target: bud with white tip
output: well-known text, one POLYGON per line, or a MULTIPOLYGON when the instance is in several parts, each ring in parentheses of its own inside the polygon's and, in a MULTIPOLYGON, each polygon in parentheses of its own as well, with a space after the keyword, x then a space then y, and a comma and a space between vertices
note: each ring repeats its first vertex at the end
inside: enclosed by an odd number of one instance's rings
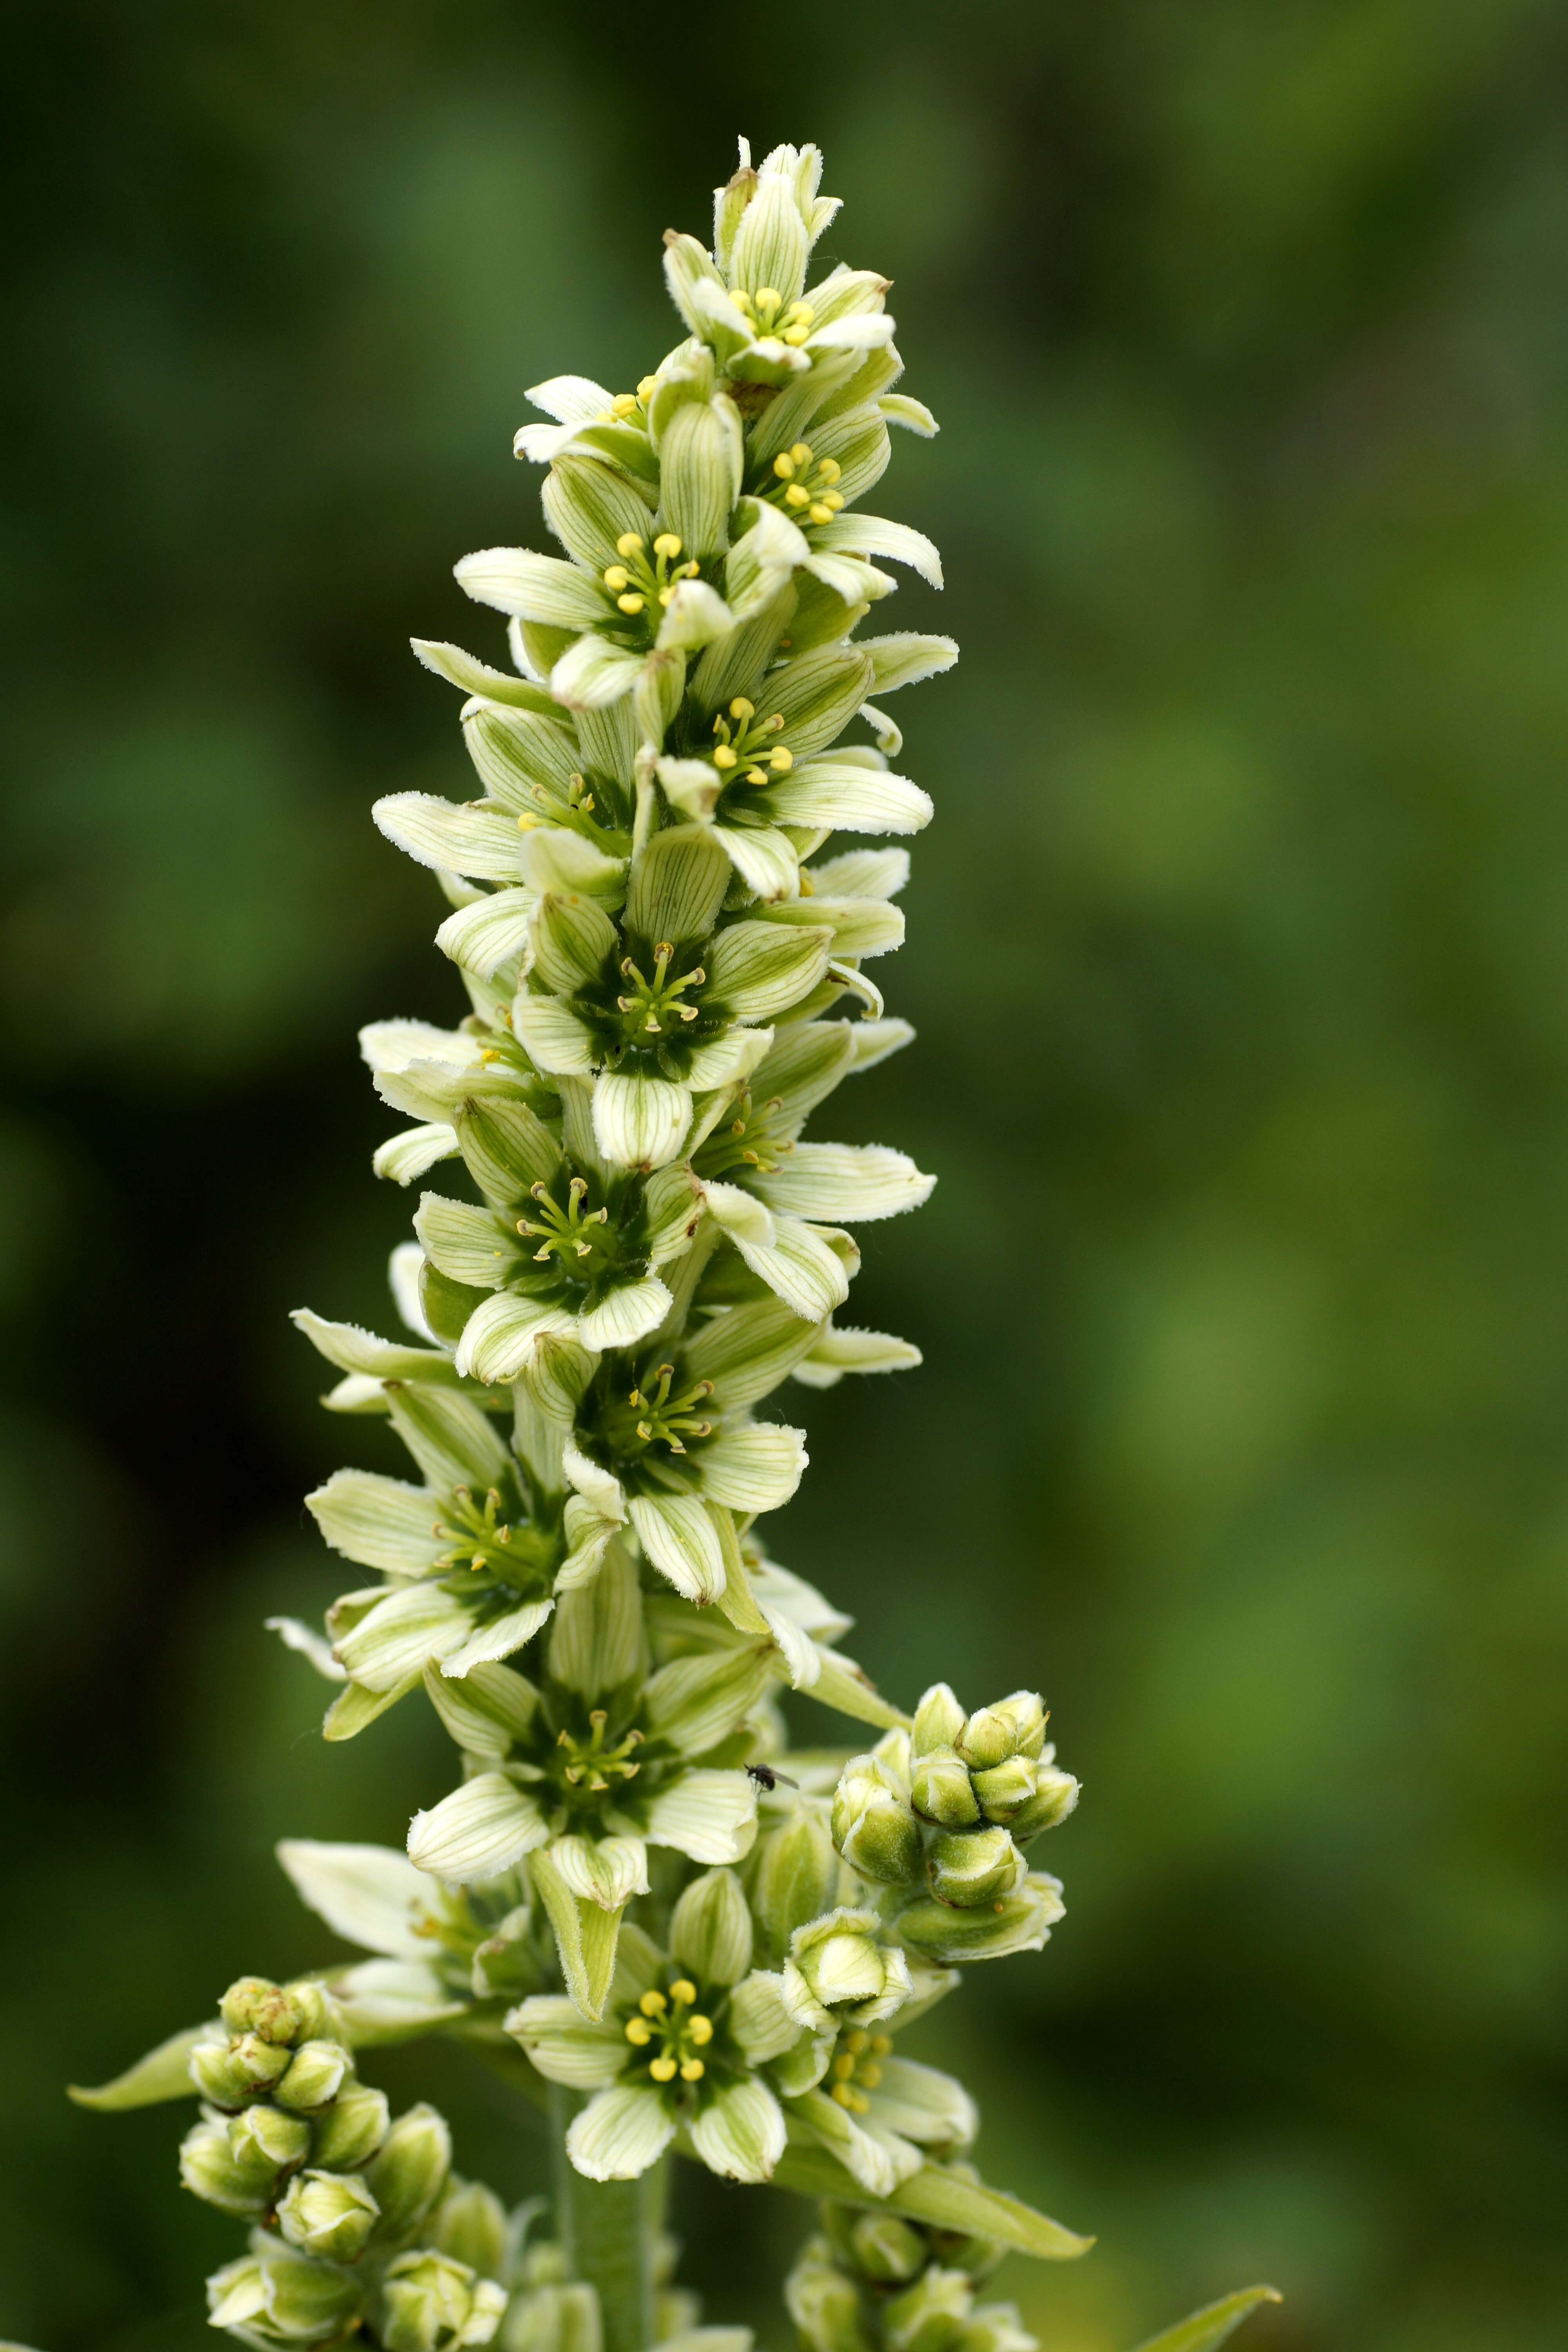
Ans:
POLYGON ((278 2225, 284 2238, 298 2249, 324 2260, 352 2263, 363 2250, 379 2219, 379 2207, 361 2177, 312 2169, 296 2175, 278 2206, 278 2225))

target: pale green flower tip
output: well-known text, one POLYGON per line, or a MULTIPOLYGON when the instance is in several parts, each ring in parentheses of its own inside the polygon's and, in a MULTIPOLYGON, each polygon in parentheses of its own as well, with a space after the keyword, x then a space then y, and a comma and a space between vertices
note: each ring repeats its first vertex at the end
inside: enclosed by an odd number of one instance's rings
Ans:
POLYGON ((383 2285, 378 2335, 386 2352, 457 2352, 457 2347, 489 2344, 494 2338, 507 2307, 507 2291, 494 2280, 479 2278, 469 2265, 437 2252, 416 2252, 398 2256, 388 2267, 383 2285))
POLYGON ((910 1734, 911 1757, 916 1759, 936 1752, 956 1748, 963 1737, 968 1718, 949 1685, 938 1683, 927 1690, 917 1707, 910 1734))
POLYGON ((450 2167, 450 2134, 443 2117, 428 2105, 419 2104, 395 2121, 366 2175, 367 2185, 381 2210, 387 2235, 395 2238, 411 2228, 435 2206, 444 2189, 450 2167))
POLYGON ((930 2258, 927 2242, 912 2224, 891 2214, 862 2211, 829 2203, 821 2210, 824 2226, 838 2260, 879 2285, 906 2284, 924 2269, 930 2258))
POLYGON ((740 1983, 752 1967, 753 1923, 740 1881, 730 1868, 710 1869, 688 1886, 676 1905, 670 1922, 669 1945, 672 1959, 690 1971, 702 1987, 731 1987, 740 1983))
POLYGON ((1047 1712, 1038 1694, 1021 1690, 994 1705, 977 1711, 953 1742, 967 1763, 975 1770, 995 1766, 1013 1755, 1039 1759, 1045 1743, 1047 1712))
POLYGON ((277 2207, 278 2225, 286 2241, 302 2252, 327 2261, 353 2263, 363 2251, 379 2220, 379 2207, 361 2177, 310 2168, 296 2175, 277 2207))
POLYGON ((322 2345, 339 2340, 363 2312, 363 2290, 359 2281, 342 2271, 291 2253, 273 2242, 263 2252, 250 2254, 216 2273, 206 2283, 211 2325, 239 2334, 245 2341, 264 2346, 322 2345))
POLYGON ((903 1952, 879 1943, 879 1923, 875 1913, 841 1907, 795 1930, 783 1974, 785 2006, 802 2022, 823 2032, 837 2027, 836 2011, 860 2023, 876 2022, 892 2014, 909 1996, 911 1978, 903 1952))
POLYGON ((947 1832, 936 1835, 928 1851, 927 1863, 931 1888, 940 1903, 964 1908, 996 1905, 1016 1892, 1025 1874, 1024 1861, 1006 1829, 990 1826, 967 1832, 947 1832))
POLYGON ((348 2049, 337 2042, 313 2039, 300 2043, 285 2073, 273 2088, 272 2096, 280 2106, 300 2113, 310 2113, 330 2105, 353 2074, 353 2061, 348 2049))
POLYGON ((325 2114, 313 2122, 311 2153, 317 2167, 350 2173, 370 2160, 384 2140, 390 2121, 388 2101, 384 2092, 356 2082, 342 2092, 325 2114))
POLYGON ((910 1884, 921 1875, 922 1853, 920 1829, 898 1780, 879 1756, 854 1759, 842 1773, 832 1802, 831 1827, 834 1843, 847 1864, 861 1875, 879 1883, 895 1885, 910 1884))
POLYGON ((900 1938, 930 1959, 952 1967, 1043 1948, 1052 1927, 1065 1914, 1059 1883, 1044 1873, 1027 1873, 1014 1893, 991 1902, 960 1907, 933 1899, 919 1900, 901 1914, 896 1926, 900 1938))
POLYGON ((482 2182, 460 2180, 453 2177, 430 2225, 428 2235, 432 2250, 468 2266, 479 2277, 500 2278, 506 2263, 510 2240, 508 2213, 497 2194, 482 2182))
POLYGON ((309 1980, 283 1987, 260 1977, 245 1977, 230 1986, 220 2002, 220 2014, 231 2035, 255 2034, 261 2040, 285 2048, 330 2033, 333 2023, 330 2000, 321 1986, 309 1980))

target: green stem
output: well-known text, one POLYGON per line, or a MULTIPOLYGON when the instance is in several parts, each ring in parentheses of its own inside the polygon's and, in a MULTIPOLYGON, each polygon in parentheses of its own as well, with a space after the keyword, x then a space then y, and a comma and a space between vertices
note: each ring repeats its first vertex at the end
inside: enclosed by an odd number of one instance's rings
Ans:
POLYGON ((663 2206, 663 2163, 635 2180, 599 2183, 575 2172, 565 2153, 565 2132, 584 2101, 570 2092, 555 2087, 551 2100, 557 2230, 572 2276, 596 2288, 603 2321, 605 2352, 649 2352, 654 2341, 654 2260, 663 2206))

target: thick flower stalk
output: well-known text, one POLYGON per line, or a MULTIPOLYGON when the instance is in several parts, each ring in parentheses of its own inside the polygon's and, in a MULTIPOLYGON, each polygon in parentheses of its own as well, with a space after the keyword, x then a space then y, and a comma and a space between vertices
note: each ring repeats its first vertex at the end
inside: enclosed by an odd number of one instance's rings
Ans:
POLYGON ((957 659, 947 636, 862 627, 906 568, 940 589, 941 559, 923 534, 867 509, 900 428, 929 438, 931 415, 905 392, 883 277, 813 257, 836 215, 815 148, 779 147, 754 169, 743 144, 739 172, 717 193, 712 248, 671 231, 664 265, 682 337, 626 392, 566 373, 537 387, 516 453, 543 468, 543 518, 560 552, 498 545, 458 563, 459 584, 505 625, 487 657, 421 639, 416 655, 464 695, 458 721, 479 790, 465 801, 405 792, 376 803, 380 831, 435 874, 449 908, 436 934, 469 1004, 452 1028, 392 1018, 362 1032, 375 1088, 407 1124, 375 1153, 377 1173, 426 1190, 389 1272, 400 1337, 299 1313, 300 1328, 339 1373, 328 1407, 386 1420, 415 1475, 341 1469, 308 1499, 326 1544, 363 1576, 311 1625, 271 1621, 336 1688, 324 1729, 342 1740, 421 1690, 451 1739, 451 1763, 396 1847, 285 1841, 279 1855, 305 1902, 364 1956, 285 1988, 242 1979, 214 2024, 178 2036, 89 2101, 108 2107, 192 2093, 205 2103, 180 2156, 186 2186, 253 2225, 250 2249, 210 2283, 214 2325, 248 2342, 642 2352, 659 2340, 745 2352, 672 2287, 661 2207, 669 2151, 731 2179, 827 2200, 786 2294, 805 2352, 1032 2352, 1013 2306, 976 2299, 1002 2251, 1076 2257, 1089 2242, 984 2183, 970 2161, 980 2118, 963 2085, 899 2045, 970 1965, 1041 1949, 1064 1909, 1037 1847, 1077 1802, 1032 1690, 969 1711, 939 1683, 906 1715, 837 1646, 850 1622, 765 1549, 757 1522, 791 1501, 808 1461, 781 1391, 919 1365, 910 1342, 838 1321, 859 1263, 856 1228, 921 1205, 934 1181, 897 1148, 836 1143, 824 1129, 837 1087, 910 1042, 867 968, 903 942, 904 846, 932 817, 884 700, 957 659), (432 2032, 458 2038, 543 2113, 555 2151, 554 2237, 533 2245, 483 2189, 452 2184, 445 2126, 429 2107, 397 2119, 357 2074, 360 2053, 432 2032), (854 1743, 791 1756, 777 1697, 793 1686, 850 1720, 854 1743))

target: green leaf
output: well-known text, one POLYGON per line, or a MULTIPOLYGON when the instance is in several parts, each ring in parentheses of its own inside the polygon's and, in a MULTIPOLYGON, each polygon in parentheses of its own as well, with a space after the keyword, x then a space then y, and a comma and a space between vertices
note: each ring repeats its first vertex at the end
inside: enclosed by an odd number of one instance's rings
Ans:
POLYGON ((1197 2311, 1184 2321, 1138 2347, 1138 2352, 1208 2352, 1224 2342, 1248 2315, 1260 2305, 1283 2301, 1278 2290, 1268 2285, 1258 2285, 1236 2293, 1197 2311))
MULTIPOLYGON (((929 2162, 885 2199, 872 2200, 842 2165, 824 2149, 794 2137, 772 2177, 774 2183, 806 2196, 895 2212, 938 2227, 987 2237, 1041 2260, 1072 2260, 1088 2252, 1096 2241, 1078 2234, 1007 2194, 929 2162)), ((1194 2338, 1193 2352, 1206 2339, 1194 2338)))
POLYGON ((220 2029, 204 2024, 177 2032, 110 2082, 97 2087, 68 2086, 68 2095, 76 2105, 100 2112, 118 2112, 183 2096, 197 2095, 188 2070, 189 2053, 198 2042, 210 2038, 220 2029))

